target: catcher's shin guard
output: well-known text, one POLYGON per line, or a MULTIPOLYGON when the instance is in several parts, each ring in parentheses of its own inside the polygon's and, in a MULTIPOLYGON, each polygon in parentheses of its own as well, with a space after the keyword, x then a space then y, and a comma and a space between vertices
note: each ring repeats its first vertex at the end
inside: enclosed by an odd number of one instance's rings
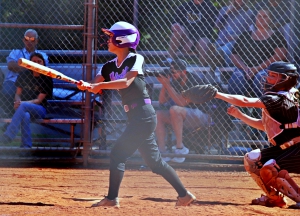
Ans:
POLYGON ((248 153, 244 156, 244 165, 246 170, 251 176, 257 184, 266 194, 266 195, 269 199, 269 201, 265 204, 268 205, 267 203, 280 203, 283 199, 283 195, 277 190, 271 187, 268 187, 264 180, 262 179, 261 174, 262 164, 260 161, 261 157, 261 153, 259 148, 248 153))
POLYGON ((262 165, 260 161, 261 157, 261 154, 260 149, 257 149, 245 154, 244 159, 244 166, 246 170, 261 189, 262 189, 268 196, 269 192, 266 188, 265 185, 260 176, 260 168, 262 165))
POLYGON ((275 160, 271 159, 265 163, 263 167, 260 171, 260 174, 262 179, 266 186, 266 187, 269 191, 274 189, 279 192, 288 197, 294 201, 298 203, 300 202, 300 189, 298 185, 292 179, 289 175, 287 171, 288 170, 280 170, 280 167, 277 165, 275 160))

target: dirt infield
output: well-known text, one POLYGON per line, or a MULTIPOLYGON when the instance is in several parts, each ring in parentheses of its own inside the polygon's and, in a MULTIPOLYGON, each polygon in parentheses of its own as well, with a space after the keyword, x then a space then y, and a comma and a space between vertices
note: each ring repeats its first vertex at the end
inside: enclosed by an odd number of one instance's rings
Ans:
MULTIPOLYGON (((91 204, 95 202, 107 193, 108 181, 108 169, 62 168, 11 168, 0 167, 0 216, 17 215, 51 215, 55 216, 74 215, 86 216, 103 215, 131 215, 129 216, 141 215, 145 216, 152 215, 168 215, 172 216, 179 215, 231 215, 229 216, 248 215, 299 215, 300 210, 290 209, 271 208, 249 205, 250 199, 260 196, 261 192, 246 172, 216 172, 176 169, 182 180, 189 190, 197 196, 197 201, 189 207, 174 208, 176 200, 176 192, 159 176, 146 169, 131 169, 126 171, 124 180, 121 187, 120 194, 120 209, 110 208, 90 208, 91 204)), ((300 175, 293 175, 297 183, 300 183, 300 175)))

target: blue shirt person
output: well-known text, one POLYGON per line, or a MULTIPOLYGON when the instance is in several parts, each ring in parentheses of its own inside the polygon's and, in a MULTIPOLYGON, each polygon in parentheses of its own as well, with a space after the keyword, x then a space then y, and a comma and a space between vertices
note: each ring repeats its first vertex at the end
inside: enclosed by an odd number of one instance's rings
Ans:
POLYGON ((22 40, 24 44, 24 48, 20 49, 13 49, 10 53, 8 57, 6 58, 8 71, 5 78, 3 85, 2 91, 0 93, 0 98, 2 102, 1 105, 2 111, 1 116, 10 116, 14 113, 13 104, 14 97, 16 90, 15 83, 20 72, 27 70, 24 68, 19 66, 17 62, 19 58, 29 59, 30 55, 35 52, 41 54, 45 60, 45 64, 48 65, 49 62, 48 57, 45 53, 41 52, 36 49, 38 42, 38 33, 33 29, 28 29, 24 34, 22 40))

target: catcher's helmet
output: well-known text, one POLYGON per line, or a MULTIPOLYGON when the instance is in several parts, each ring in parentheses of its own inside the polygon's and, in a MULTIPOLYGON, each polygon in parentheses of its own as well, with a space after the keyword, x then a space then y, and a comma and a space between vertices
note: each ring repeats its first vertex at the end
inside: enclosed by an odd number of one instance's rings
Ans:
POLYGON ((264 90, 267 91, 275 91, 284 90, 288 91, 289 90, 297 84, 297 82, 299 75, 296 66, 293 64, 288 62, 278 61, 278 62, 271 63, 267 69, 266 68, 268 75, 269 73, 270 72, 275 73, 283 75, 281 79, 277 80, 275 84, 271 84, 267 82, 267 76, 264 82, 264 90))
POLYGON ((123 21, 116 22, 110 29, 106 29, 102 28, 102 31, 107 35, 111 37, 112 37, 112 43, 116 46, 120 48, 124 48, 126 47, 134 49, 136 49, 137 46, 140 40, 140 36, 139 32, 137 28, 131 24, 123 21))

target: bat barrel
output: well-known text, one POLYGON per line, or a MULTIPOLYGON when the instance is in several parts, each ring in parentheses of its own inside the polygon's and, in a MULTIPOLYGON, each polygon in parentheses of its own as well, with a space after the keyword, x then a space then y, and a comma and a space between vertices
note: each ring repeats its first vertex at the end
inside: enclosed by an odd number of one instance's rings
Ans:
POLYGON ((48 76, 52 78, 59 79, 68 82, 76 84, 79 84, 80 82, 72 78, 67 76, 60 72, 42 65, 36 63, 31 61, 24 58, 20 58, 18 61, 18 65, 22 67, 26 68, 41 74, 48 76))

